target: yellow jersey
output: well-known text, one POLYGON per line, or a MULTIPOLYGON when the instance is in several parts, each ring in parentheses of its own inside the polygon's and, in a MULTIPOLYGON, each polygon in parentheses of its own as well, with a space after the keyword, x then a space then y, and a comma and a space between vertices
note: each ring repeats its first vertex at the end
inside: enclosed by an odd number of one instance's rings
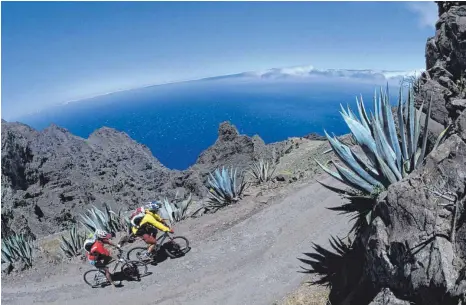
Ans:
MULTIPOLYGON (((162 221, 163 221, 161 217, 157 214, 146 210, 145 215, 142 219, 139 225, 139 227, 141 227, 148 224, 164 232, 167 232, 171 230, 163 224, 162 221)), ((134 227, 132 227, 132 231, 135 235, 138 230, 138 228, 134 227)))

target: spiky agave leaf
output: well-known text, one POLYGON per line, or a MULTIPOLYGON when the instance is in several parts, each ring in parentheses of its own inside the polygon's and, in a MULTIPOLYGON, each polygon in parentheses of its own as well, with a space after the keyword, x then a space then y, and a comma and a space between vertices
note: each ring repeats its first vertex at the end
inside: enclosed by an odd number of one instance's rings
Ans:
POLYGON ((276 165, 273 163, 269 163, 269 161, 265 161, 264 159, 260 159, 252 164, 249 168, 250 168, 249 174, 251 175, 257 184, 259 184, 270 181, 273 177, 273 175, 276 169, 276 165))
MULTIPOLYGON (((398 117, 400 121, 400 131, 401 145, 397 136, 387 88, 386 93, 381 89, 379 96, 374 95, 374 113, 368 123, 369 129, 361 122, 365 120, 362 101, 358 105, 361 121, 357 120, 354 115, 350 115, 350 110, 342 111, 342 115, 358 144, 362 149, 370 163, 366 163, 362 168, 363 158, 354 153, 350 153, 350 149, 342 145, 334 139, 332 139, 326 134, 333 150, 343 163, 354 174, 352 175, 340 169, 338 173, 330 172, 327 168, 326 172, 330 174, 335 178, 357 189, 364 189, 370 194, 366 181, 373 186, 386 186, 402 179, 406 171, 402 170, 407 159, 412 163, 416 158, 416 150, 413 145, 418 143, 415 132, 420 129, 414 108, 414 100, 411 89, 408 97, 406 121, 403 117, 403 108, 401 104, 401 88, 398 109, 398 117)), ((420 150, 419 160, 423 160, 425 156, 425 150, 420 150)), ((411 166, 406 170, 409 172, 415 169, 411 166)), ((425 129, 429 121, 426 119, 425 129)), ((427 117, 431 114, 428 110, 427 117)), ((424 136, 423 143, 427 140, 424 136)))
MULTIPOLYGON (((423 162, 426 152, 427 131, 430 115, 431 102, 429 102, 425 120, 422 144, 419 138, 421 128, 420 123, 420 114, 415 111, 412 88, 410 88, 406 104, 402 106, 402 92, 401 87, 398 103, 399 138, 396 130, 387 87, 386 91, 380 90, 379 96, 375 91, 374 100, 374 111, 368 119, 362 99, 357 103, 360 120, 356 117, 349 108, 345 109, 341 106, 341 114, 358 145, 362 150, 365 156, 361 156, 342 143, 335 137, 331 137, 325 132, 331 147, 335 154, 345 166, 344 167, 334 162, 336 172, 321 164, 316 160, 317 164, 332 177, 356 190, 362 191, 369 199, 376 190, 381 190, 400 180, 423 162)), ((376 204, 374 200, 365 200, 367 207, 363 209, 357 204, 362 198, 350 198, 350 202, 346 207, 352 207, 356 217, 357 222, 354 226, 360 226, 365 223, 364 218, 370 219, 371 211, 370 207, 376 204)))
POLYGON ((171 222, 170 223, 174 222, 173 215, 173 210, 171 205, 167 198, 164 198, 162 201, 161 209, 160 210, 160 214, 163 219, 167 219, 171 222))
MULTIPOLYGON (((176 202, 172 203, 166 197, 162 202, 162 207, 160 211, 162 218, 167 219, 172 223, 175 223, 183 220, 187 218, 187 214, 188 208, 192 202, 192 194, 189 194, 187 199, 180 202, 176 202)), ((176 200, 177 195, 174 199, 176 200)))
POLYGON ((179 203, 175 203, 176 210, 175 208, 174 213, 174 220, 178 222, 187 218, 187 212, 189 207, 193 201, 192 198, 192 194, 190 193, 187 199, 179 203))
POLYGON ((86 238, 84 234, 79 233, 76 226, 74 226, 70 229, 69 233, 70 237, 68 241, 64 236, 61 236, 62 241, 60 245, 60 247, 63 253, 69 258, 77 256, 81 254, 85 238, 86 238))
POLYGON ((372 173, 371 171, 367 171, 361 167, 361 164, 366 165, 362 159, 348 147, 339 141, 336 137, 332 138, 328 135, 326 131, 324 131, 327 138, 332 148, 341 161, 350 169, 363 179, 368 183, 372 185, 379 185, 380 183, 371 175, 372 173))
POLYGON ((34 244, 31 238, 26 236, 22 234, 14 234, 2 239, 2 250, 1 248, 2 256, 2 261, 10 263, 20 260, 28 267, 32 266, 33 260, 33 252, 34 244))
MULTIPOLYGON (((425 157, 427 141, 428 137, 428 128, 427 128, 429 121, 431 112, 432 96, 428 104, 427 114, 426 112, 426 114, 424 126, 425 126, 423 134, 423 140, 421 153, 419 157, 419 158, 416 159, 416 162, 415 167, 417 168, 421 164, 425 157)), ((421 110, 422 112, 422 107, 421 110)))
POLYGON ((437 138, 436 142, 434 146, 434 149, 438 148, 438 147, 445 139, 447 134, 450 129, 452 125, 453 126, 451 123, 450 125, 448 125, 446 129, 443 130, 437 138))
POLYGON ((387 92, 382 106, 383 110, 385 126, 384 130, 391 148, 393 149, 395 156, 396 164, 399 172, 401 170, 402 160, 400 144, 398 139, 396 130, 391 106, 389 100, 389 94, 387 88, 387 92))
POLYGON ((115 233, 124 229, 121 219, 115 212, 111 210, 109 206, 105 204, 104 207, 104 211, 101 210, 94 206, 87 210, 85 214, 80 215, 81 219, 82 219, 81 223, 91 233, 98 229, 104 230, 110 233, 115 233))
POLYGON ((207 187, 209 190, 210 199, 210 203, 217 207, 225 206, 236 202, 240 199, 243 192, 247 184, 244 179, 244 175, 238 175, 237 168, 224 169, 226 168, 222 166, 222 169, 216 169, 213 174, 211 173, 209 174, 207 187))

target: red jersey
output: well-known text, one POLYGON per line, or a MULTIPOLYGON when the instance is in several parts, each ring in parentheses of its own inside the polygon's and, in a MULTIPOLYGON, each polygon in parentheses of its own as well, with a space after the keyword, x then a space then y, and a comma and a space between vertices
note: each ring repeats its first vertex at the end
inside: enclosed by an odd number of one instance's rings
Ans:
POLYGON ((92 245, 91 249, 88 254, 88 259, 91 260, 95 260, 99 259, 100 256, 110 256, 110 254, 109 250, 104 247, 104 243, 102 241, 98 240, 92 245))

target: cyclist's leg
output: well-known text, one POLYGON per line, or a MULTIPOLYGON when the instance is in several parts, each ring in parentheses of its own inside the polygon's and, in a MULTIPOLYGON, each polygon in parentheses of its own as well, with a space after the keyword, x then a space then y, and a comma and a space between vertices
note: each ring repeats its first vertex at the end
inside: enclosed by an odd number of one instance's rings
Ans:
POLYGON ((113 285, 115 286, 115 284, 112 279, 112 276, 109 270, 108 265, 112 259, 110 256, 103 256, 102 258, 96 265, 97 268, 101 268, 104 269, 107 280, 113 285))
POLYGON ((144 241, 149 245, 148 249, 148 253, 151 254, 152 254, 156 245, 156 239, 157 229, 155 228, 148 230, 147 230, 143 236, 144 241))

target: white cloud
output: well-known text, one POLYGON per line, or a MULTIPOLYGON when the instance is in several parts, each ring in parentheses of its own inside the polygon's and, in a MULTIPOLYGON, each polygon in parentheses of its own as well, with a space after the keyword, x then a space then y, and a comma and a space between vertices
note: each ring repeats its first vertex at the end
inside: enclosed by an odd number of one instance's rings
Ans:
POLYGON ((436 3, 432 1, 426 1, 424 2, 412 2, 408 3, 408 8, 418 16, 419 27, 435 27, 435 24, 438 19, 438 8, 436 3))

